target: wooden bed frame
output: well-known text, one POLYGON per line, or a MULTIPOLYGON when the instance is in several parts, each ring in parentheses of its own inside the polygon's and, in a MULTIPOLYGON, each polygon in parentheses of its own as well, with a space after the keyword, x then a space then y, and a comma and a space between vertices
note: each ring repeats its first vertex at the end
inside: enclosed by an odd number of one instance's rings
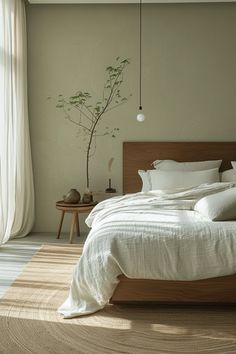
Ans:
MULTIPOLYGON (((236 303, 236 274, 233 275, 194 281, 175 281, 159 280, 137 279, 130 279, 122 275, 119 278, 120 281, 115 290, 110 302, 113 303, 137 303, 135 302, 167 303, 236 303)), ((236 142, 123 142, 123 193, 134 193, 141 190, 141 180, 137 173, 139 169, 147 170, 152 168, 151 163, 155 160, 171 159, 182 162, 193 161, 215 160, 222 159, 223 161, 220 170, 223 171, 232 168, 230 161, 236 161, 236 142)))

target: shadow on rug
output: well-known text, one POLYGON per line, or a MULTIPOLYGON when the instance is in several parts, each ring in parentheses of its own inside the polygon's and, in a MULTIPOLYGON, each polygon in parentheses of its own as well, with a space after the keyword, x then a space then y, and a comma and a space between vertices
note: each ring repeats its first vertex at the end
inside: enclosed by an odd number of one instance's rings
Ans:
POLYGON ((33 353, 45 354, 50 353, 60 354, 79 353, 93 354, 120 353, 135 353, 139 354, 158 353, 204 353, 221 354, 236 353, 236 310, 233 306, 225 308, 200 306, 195 307, 157 306, 119 306, 109 305, 104 309, 92 315, 65 320, 55 311, 67 296, 73 269, 79 258, 82 251, 81 247, 69 245, 44 245, 28 264, 22 273, 12 285, 0 302, 0 353, 8 354, 33 353))

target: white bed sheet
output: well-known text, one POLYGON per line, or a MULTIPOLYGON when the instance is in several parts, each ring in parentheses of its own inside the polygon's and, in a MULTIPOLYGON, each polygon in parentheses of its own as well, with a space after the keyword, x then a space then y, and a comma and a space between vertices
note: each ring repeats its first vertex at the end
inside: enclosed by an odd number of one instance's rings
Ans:
POLYGON ((87 219, 87 224, 92 227, 84 247, 83 255, 75 268, 68 298, 58 311, 66 318, 92 313, 104 307, 111 297, 118 282, 117 275, 124 274, 130 278, 177 280, 194 280, 227 275, 236 273, 236 222, 213 222, 203 217, 192 209, 197 200, 202 196, 233 187, 234 183, 217 183, 212 185, 205 185, 177 193, 162 193, 158 192, 140 193, 118 197, 102 202, 92 211, 87 219))

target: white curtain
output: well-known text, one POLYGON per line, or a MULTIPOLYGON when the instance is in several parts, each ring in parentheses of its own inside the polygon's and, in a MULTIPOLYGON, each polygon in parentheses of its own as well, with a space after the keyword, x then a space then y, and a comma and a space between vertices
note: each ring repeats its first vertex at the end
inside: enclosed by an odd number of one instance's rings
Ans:
POLYGON ((28 118, 27 95, 26 29, 25 5, 23 0, 0 0, 0 245, 11 238, 18 237, 22 237, 28 234, 32 227, 34 219, 34 192, 32 166, 30 143, 28 118))

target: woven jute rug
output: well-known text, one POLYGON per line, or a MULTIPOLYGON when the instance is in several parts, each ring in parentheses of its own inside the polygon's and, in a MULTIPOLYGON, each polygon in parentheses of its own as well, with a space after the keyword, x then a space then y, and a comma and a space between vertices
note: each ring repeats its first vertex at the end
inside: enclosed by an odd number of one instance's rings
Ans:
POLYGON ((92 315, 65 320, 55 311, 67 296, 73 268, 77 262, 82 251, 80 247, 71 245, 65 246, 44 245, 28 264, 22 273, 12 285, 0 302, 0 353, 8 354, 35 353, 43 354, 52 353, 58 354, 83 353, 89 354, 122 353, 210 353, 214 354, 221 353, 236 353, 236 309, 231 307, 225 308, 211 307, 200 307, 120 306, 109 305, 104 309, 92 315))

